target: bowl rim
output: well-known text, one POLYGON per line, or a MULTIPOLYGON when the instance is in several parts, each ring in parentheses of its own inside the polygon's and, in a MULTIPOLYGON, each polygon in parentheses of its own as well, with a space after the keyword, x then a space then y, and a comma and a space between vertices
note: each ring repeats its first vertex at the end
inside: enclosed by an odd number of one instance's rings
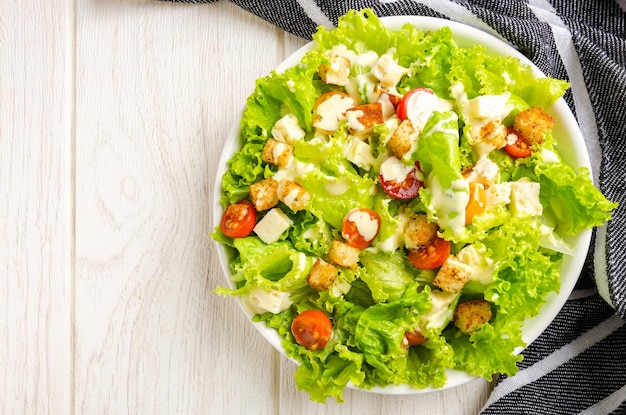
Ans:
MULTIPOLYGON (((558 293, 551 293, 546 297, 545 302, 538 315, 525 321, 521 337, 528 346, 541 335, 553 320, 566 302, 576 283, 582 270, 591 242, 592 230, 588 229, 566 240, 575 247, 575 255, 564 257, 560 267, 561 285, 558 293)), ((387 29, 398 30, 405 24, 411 24, 424 31, 437 30, 446 26, 451 29, 453 38, 460 47, 469 47, 475 44, 484 44, 486 53, 490 53, 518 58, 522 63, 530 66, 535 76, 542 77, 546 76, 534 63, 511 45, 489 33, 466 24, 435 17, 402 15, 379 17, 387 29)), ((563 98, 559 98, 547 111, 557 120, 554 127, 555 137, 566 138, 565 143, 556 145, 564 161, 576 168, 584 167, 591 171, 591 165, 585 142, 575 117, 563 98)), ((243 112, 242 108, 235 124, 226 136, 216 171, 212 197, 213 229, 219 226, 223 210, 219 201, 222 193, 221 178, 227 170, 228 161, 240 146, 240 122, 243 112)), ((371 389, 360 388, 349 383, 347 388, 374 393, 395 395, 416 394, 435 392, 463 385, 477 378, 459 370, 447 369, 448 381, 443 387, 437 388, 430 387, 419 389, 404 385, 376 386, 371 389)), ((268 327, 263 323, 251 321, 253 314, 245 305, 241 298, 237 298, 237 302, 255 329, 282 355, 298 365, 300 363, 286 354, 282 346, 282 339, 276 330, 268 327)), ((304 54, 314 48, 315 42, 311 41, 298 49, 276 66, 275 71, 280 72, 299 63, 304 54)), ((219 259, 224 276, 232 289, 231 273, 228 263, 229 255, 225 246, 215 240, 219 259)), ((525 348, 518 348, 515 353, 520 354, 525 348)))

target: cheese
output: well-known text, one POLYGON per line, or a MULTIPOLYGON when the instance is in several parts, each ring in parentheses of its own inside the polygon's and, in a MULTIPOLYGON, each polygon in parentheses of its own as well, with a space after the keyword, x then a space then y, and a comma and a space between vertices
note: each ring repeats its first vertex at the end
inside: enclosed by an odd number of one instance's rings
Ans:
POLYGON ((290 227, 292 223, 291 219, 278 208, 273 208, 256 224, 253 230, 262 241, 268 244, 275 242, 281 237, 282 233, 290 227))
POLYGON ((282 312, 291 306, 292 302, 290 298, 290 292, 286 292, 274 290, 265 290, 259 287, 253 287, 249 296, 244 298, 244 303, 251 312, 255 314, 261 314, 265 312, 271 312, 275 314, 282 312))
POLYGON ((275 123, 271 131, 272 135, 276 140, 281 141, 288 143, 291 143, 296 140, 299 140, 305 137, 305 131, 299 126, 298 121, 296 116, 292 114, 286 114, 275 123))
POLYGON ((456 255, 459 260, 469 266, 471 270, 469 279, 477 281, 485 285, 493 282, 493 260, 487 257, 480 252, 478 250, 474 245, 467 245, 459 251, 456 255))
POLYGON ((390 50, 379 58, 370 71, 380 82, 384 87, 394 87, 404 75, 408 73, 408 69, 398 64, 392 56, 393 50, 390 50))
POLYGON ((369 144, 355 137, 350 136, 346 141, 344 148, 344 156, 352 163, 368 171, 369 171, 376 161, 369 144))
POLYGON ((459 294, 446 292, 439 290, 434 290, 430 292, 430 299, 431 309, 426 314, 421 317, 420 322, 426 329, 440 329, 444 327, 452 320, 454 311, 450 306, 455 300, 459 294))
POLYGON ((511 183, 511 199, 510 208, 513 214, 517 216, 540 216, 542 213, 542 206, 539 198, 540 188, 540 184, 526 180, 521 180, 511 183))

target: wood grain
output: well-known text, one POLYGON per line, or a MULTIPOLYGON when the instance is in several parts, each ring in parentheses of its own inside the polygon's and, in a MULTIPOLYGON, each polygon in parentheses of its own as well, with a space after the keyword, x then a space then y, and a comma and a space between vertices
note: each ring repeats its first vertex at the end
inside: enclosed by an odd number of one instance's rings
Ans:
POLYGON ((65 0, 41 2, 0 2, 0 193, 0 355, 0 410, 1 414, 24 414, 67 413, 71 410, 72 388, 71 368, 72 272, 72 212, 71 101, 65 100, 71 63, 68 59, 70 11, 65 0))
POLYGON ((307 41, 284 32, 227 1, 208 4, 179 4, 147 0, 27 0, 0 4, 0 192, 1 236, 0 263, 0 414, 382 414, 445 413, 476 414, 491 388, 484 380, 432 394, 388 396, 347 389, 344 403, 316 404, 295 387, 295 365, 272 348, 248 321, 235 299, 216 296, 214 288, 226 284, 212 239, 212 202, 218 158, 225 141, 256 81, 307 41))

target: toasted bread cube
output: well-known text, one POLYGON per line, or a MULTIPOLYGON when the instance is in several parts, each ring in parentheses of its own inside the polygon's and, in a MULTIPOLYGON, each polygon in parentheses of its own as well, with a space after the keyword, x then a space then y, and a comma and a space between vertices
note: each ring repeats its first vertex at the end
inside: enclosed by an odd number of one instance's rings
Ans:
POLYGON ((313 127, 319 132, 329 134, 333 133, 338 129, 340 121, 346 120, 346 111, 354 106, 354 100, 347 93, 339 91, 331 91, 323 94, 317 98, 314 104, 314 112, 312 122, 313 127))
POLYGON ((329 63, 327 64, 320 65, 319 69, 319 73, 321 80, 327 84, 342 86, 347 86, 350 72, 350 60, 343 56, 333 55, 329 57, 329 63))
POLYGON ((262 160, 268 163, 276 165, 280 167, 284 167, 288 165, 290 160, 293 153, 293 146, 289 144, 276 140, 272 138, 269 138, 266 143, 263 150, 262 155, 262 160))
POLYGON ((279 200, 277 193, 279 182, 270 177, 253 184, 249 185, 251 200, 254 206, 257 211, 263 211, 271 208, 277 205, 279 200))
POLYGON ((308 283, 315 291, 327 291, 332 286, 338 275, 338 269, 333 265, 326 262, 319 257, 314 264, 307 278, 308 283))
POLYGON ((411 216, 407 222, 404 231, 405 248, 415 250, 423 248, 431 243, 437 235, 438 229, 437 223, 429 222, 425 214, 417 214, 411 216))
POLYGON ((471 267, 457 259, 454 255, 450 255, 444 262, 433 281, 434 285, 449 293, 457 293, 462 290, 471 275, 471 267))
POLYGON ((423 335, 419 329, 411 331, 406 331, 402 340, 401 347, 405 350, 407 350, 409 346, 417 346, 425 343, 428 339, 423 335))
POLYGON ((352 269, 356 269, 358 263, 360 251, 359 249, 352 247, 346 243, 337 240, 333 240, 330 247, 329 256, 329 261, 337 265, 348 268, 352 269))
POLYGON ((507 139, 508 133, 507 129, 501 122, 496 120, 492 120, 483 125, 480 130, 480 138, 478 142, 488 144, 499 149, 504 147, 507 143, 507 139))
POLYGON ((525 138, 530 144, 541 143, 546 134, 551 130, 555 122, 555 120, 540 107, 534 107, 521 112, 515 117, 513 129, 525 138))
POLYGON ((407 119, 402 121, 398 127, 394 132, 386 144, 389 149, 399 158, 401 158, 411 150, 414 145, 418 140, 420 132, 414 129, 410 120, 407 119))
POLYGON ((351 108, 346 111, 346 117, 351 133, 356 134, 369 132, 375 125, 384 122, 383 109, 381 102, 378 101, 374 103, 366 104, 351 108))
POLYGON ((284 203, 293 211, 303 210, 311 199, 311 195, 310 192, 300 185, 290 180, 286 179, 280 182, 277 191, 278 199, 284 203))
POLYGON ((470 334, 480 328, 484 324, 488 322, 493 317, 491 307, 488 301, 480 299, 481 300, 473 300, 460 303, 455 310, 453 318, 454 325, 464 334, 470 334))

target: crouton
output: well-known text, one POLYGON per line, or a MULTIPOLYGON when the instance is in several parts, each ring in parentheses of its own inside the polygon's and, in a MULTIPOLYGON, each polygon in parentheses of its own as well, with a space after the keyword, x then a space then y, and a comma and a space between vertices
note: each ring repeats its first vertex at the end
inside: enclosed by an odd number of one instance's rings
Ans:
POLYGON ((523 137, 531 144, 541 143, 546 134, 551 130, 555 122, 555 120, 540 107, 534 107, 521 112, 515 117, 513 129, 523 137))
POLYGON ((406 331, 402 340, 402 345, 401 345, 404 350, 407 350, 409 346, 415 346, 420 345, 426 342, 427 338, 421 333, 419 329, 411 331, 406 331))
POLYGON ((504 147, 507 143, 507 139, 508 133, 507 129, 500 121, 496 120, 492 120, 483 125, 480 130, 480 137, 479 142, 484 144, 488 144, 494 147, 499 149, 504 147))
POLYGON ((324 83, 334 85, 343 86, 347 86, 350 72, 350 61, 348 58, 341 56, 333 55, 329 57, 329 63, 320 65, 318 70, 320 77, 324 83))
POLYGON ((425 214, 418 214, 411 216, 407 222, 404 232, 405 245, 407 249, 414 250, 422 249, 433 241, 437 235, 438 227, 436 223, 429 222, 425 214))
POLYGON ((314 110, 312 124, 319 132, 329 134, 333 133, 338 129, 340 121, 346 120, 346 111, 354 106, 354 100, 347 93, 339 91, 330 91, 317 98, 314 104, 314 110))
POLYGON ((433 282, 434 285, 449 293, 457 293, 462 290, 471 275, 471 267, 459 260, 455 256, 451 255, 444 262, 438 272, 433 282))
POLYGON ((262 155, 262 160, 268 163, 276 165, 280 167, 284 167, 288 165, 290 160, 293 153, 293 146, 289 144, 276 140, 272 138, 269 138, 266 143, 263 150, 262 155))
POLYGON ((251 200, 254 206, 257 211, 263 211, 271 208, 277 205, 279 200, 277 193, 279 182, 270 177, 253 184, 249 186, 251 200))
POLYGON ((464 334, 470 334, 478 329, 492 318, 493 314, 489 302, 485 300, 480 299, 463 302, 459 304, 454 312, 453 321, 454 325, 464 334))
POLYGON ((308 283, 315 291, 327 291, 332 286, 338 275, 338 269, 333 265, 326 262, 319 257, 314 264, 307 278, 308 283))
POLYGON ((286 179, 279 183, 277 190, 278 199, 284 203, 293 211, 303 210, 311 199, 311 195, 310 192, 300 185, 290 180, 286 179))
POLYGON ((396 157, 401 158, 410 151, 418 139, 420 133, 418 130, 414 129, 410 120, 406 119, 400 124, 386 143, 387 147, 394 153, 396 157))
POLYGON ((366 104, 351 108, 346 111, 346 118, 352 134, 361 134, 369 132, 376 125, 384 122, 382 102, 377 101, 377 102, 366 104))
POLYGON ((359 258, 360 250, 352 247, 346 243, 334 239, 331 243, 328 260, 336 265, 352 269, 356 269, 359 258))

